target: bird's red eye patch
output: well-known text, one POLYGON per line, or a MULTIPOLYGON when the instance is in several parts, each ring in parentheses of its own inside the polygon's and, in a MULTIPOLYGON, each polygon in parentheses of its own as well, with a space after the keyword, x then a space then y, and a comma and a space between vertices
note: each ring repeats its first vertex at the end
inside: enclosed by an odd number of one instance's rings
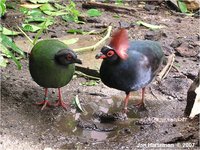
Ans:
POLYGON ((109 52, 106 54, 108 57, 112 57, 114 55, 114 51, 113 50, 109 50, 111 51, 107 51, 109 52))
POLYGON ((72 55, 71 54, 67 54, 66 59, 68 60, 72 60, 72 55))

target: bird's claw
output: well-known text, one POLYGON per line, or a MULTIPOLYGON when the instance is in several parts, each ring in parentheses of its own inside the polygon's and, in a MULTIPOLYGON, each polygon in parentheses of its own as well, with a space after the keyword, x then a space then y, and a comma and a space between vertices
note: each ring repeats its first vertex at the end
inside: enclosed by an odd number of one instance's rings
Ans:
POLYGON ((67 109, 68 104, 67 104, 61 100, 57 100, 57 101, 54 105, 55 107, 60 106, 62 106, 66 111, 67 109))
POLYGON ((41 109, 42 110, 47 106, 51 106, 50 102, 48 100, 44 100, 35 104, 38 105, 43 105, 41 109))
POLYGON ((144 103, 141 101, 135 104, 133 104, 134 106, 139 108, 144 106, 144 103))

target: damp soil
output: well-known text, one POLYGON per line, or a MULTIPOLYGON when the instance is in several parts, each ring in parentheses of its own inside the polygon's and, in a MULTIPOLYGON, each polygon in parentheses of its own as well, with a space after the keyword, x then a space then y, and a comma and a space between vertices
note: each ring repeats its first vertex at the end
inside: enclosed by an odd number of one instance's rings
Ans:
MULTIPOLYGON (((199 147, 199 118, 189 119, 184 116, 184 111, 186 104, 187 91, 195 76, 197 75, 199 67, 199 19, 194 17, 171 13, 171 11, 163 5, 158 5, 155 10, 149 11, 138 7, 138 13, 126 14, 122 14, 118 13, 119 18, 115 18, 116 14, 108 11, 103 11, 102 17, 94 18, 85 24, 66 23, 58 19, 57 23, 50 28, 50 30, 42 35, 41 39, 56 37, 62 37, 68 35, 65 31, 72 28, 87 30, 102 30, 101 26, 112 25, 114 29, 119 27, 119 21, 123 25, 128 26, 130 39, 147 39, 156 40, 160 42, 167 58, 172 52, 176 54, 174 66, 170 71, 166 78, 159 83, 155 81, 148 85, 145 96, 145 108, 139 109, 133 105, 140 99, 141 95, 140 91, 133 92, 130 98, 127 116, 120 115, 125 95, 123 92, 107 87, 100 81, 98 85, 92 86, 85 86, 81 84, 89 80, 76 74, 73 79, 69 84, 62 88, 63 98, 68 104, 67 112, 60 107, 50 107, 41 111, 41 107, 34 104, 43 99, 44 93, 43 88, 38 86, 32 79, 29 72, 28 63, 28 58, 21 60, 22 66, 22 70, 17 70, 15 64, 11 62, 6 68, 1 68, 1 127, 0 131, 1 137, 1 141, 0 145, 1 149, 56 149, 113 149, 166 148, 174 149, 181 148, 186 148, 193 149, 199 147), (167 27, 157 31, 151 31, 145 27, 134 25, 136 20, 142 20, 154 24, 161 24, 167 27), (73 98, 78 95, 81 105, 84 109, 84 112, 80 112, 73 103, 73 98), (186 43, 185 46, 179 51, 175 51, 182 43, 186 43), (190 56, 184 54, 186 48, 187 54, 192 53, 190 56), (193 56, 193 51, 197 53, 193 56), (187 51, 188 46, 190 51, 187 51)), ((8 10, 6 16, 1 23, 7 27, 15 28, 23 19, 23 15, 12 10, 8 10)), ((57 98, 57 89, 50 89, 49 98, 52 104, 57 98)), ((79 54, 83 60, 92 63, 90 59, 94 57, 95 53, 84 58, 84 54, 79 54)), ((22 36, 18 36, 13 40, 27 40, 22 36)), ((86 10, 79 7, 80 10, 83 14, 86 10)), ((32 37, 33 33, 28 35, 32 37)))

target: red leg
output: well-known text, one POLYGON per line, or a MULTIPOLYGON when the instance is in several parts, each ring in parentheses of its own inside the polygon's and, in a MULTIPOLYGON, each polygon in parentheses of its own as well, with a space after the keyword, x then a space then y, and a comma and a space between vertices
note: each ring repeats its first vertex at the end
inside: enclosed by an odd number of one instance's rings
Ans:
POLYGON ((144 96, 145 92, 145 88, 146 87, 142 88, 142 98, 140 102, 136 104, 135 105, 135 106, 140 107, 144 105, 144 96))
POLYGON ((126 96, 124 100, 124 113, 127 113, 127 107, 130 95, 130 92, 128 92, 127 91, 126 96))
POLYGON ((56 103, 55 102, 54 106, 62 106, 66 111, 67 109, 67 104, 65 103, 64 102, 62 99, 61 89, 59 87, 58 89, 58 99, 56 103))
POLYGON ((43 105, 41 109, 42 110, 47 106, 51 106, 50 102, 48 100, 48 88, 45 88, 45 96, 43 101, 36 103, 38 105, 43 105))

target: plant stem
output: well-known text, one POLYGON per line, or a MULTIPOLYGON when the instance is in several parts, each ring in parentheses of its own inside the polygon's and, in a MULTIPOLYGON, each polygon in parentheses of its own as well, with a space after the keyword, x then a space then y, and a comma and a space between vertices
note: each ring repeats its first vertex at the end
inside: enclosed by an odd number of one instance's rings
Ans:
POLYGON ((94 50, 101 44, 110 37, 111 32, 112 28, 112 26, 108 26, 107 30, 107 34, 99 41, 95 44, 91 46, 80 48, 74 49, 74 51, 78 52, 93 51, 94 50))

